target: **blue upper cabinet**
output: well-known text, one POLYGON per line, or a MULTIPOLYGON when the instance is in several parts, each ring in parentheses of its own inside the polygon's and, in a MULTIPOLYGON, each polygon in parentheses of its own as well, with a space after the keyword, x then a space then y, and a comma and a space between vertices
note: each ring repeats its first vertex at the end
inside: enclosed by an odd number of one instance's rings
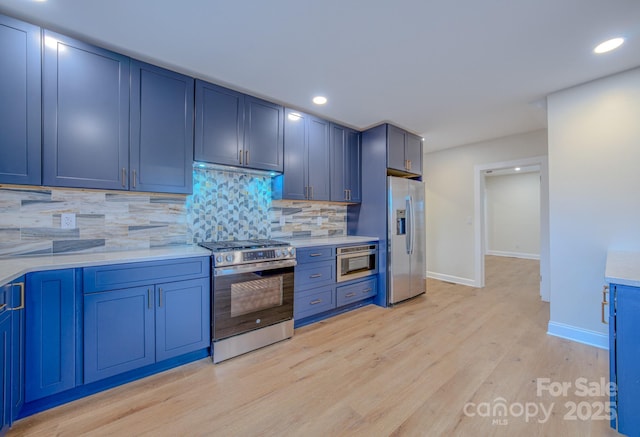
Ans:
POLYGON ((43 184, 55 186, 112 189, 128 189, 129 137, 129 58, 49 31, 44 30, 43 101, 43 184))
POLYGON ((331 124, 331 201, 361 202, 361 134, 354 130, 334 124, 331 124))
POLYGON ((396 170, 402 173, 417 175, 422 175, 422 142, 421 138, 404 130, 392 125, 387 125, 387 167, 392 170, 396 170))
POLYGON ((284 136, 284 108, 276 104, 249 96, 245 96, 245 109, 244 150, 245 156, 244 165, 251 168, 283 172, 284 136))
POLYGON ((242 149, 244 138, 244 95, 228 89, 202 81, 196 80, 195 104, 196 108, 194 155, 195 160, 227 165, 239 166, 244 163, 242 149))
POLYGON ((193 133, 194 83, 192 78, 132 59, 131 67, 130 169, 129 186, 131 190, 190 194, 192 191, 193 133))
POLYGON ((330 122, 287 108, 285 112, 285 148, 284 173, 274 180, 274 197, 283 199, 296 200, 330 200, 330 122))
POLYGON ((0 15, 0 59, 4 60, 0 64, 0 183, 40 185, 41 181, 41 76, 40 31, 38 27, 4 16, 0 15))
POLYGON ((282 106, 246 95, 209 83, 197 80, 195 98, 196 115, 194 153, 195 160, 219 164, 253 168, 262 170, 283 172, 283 152, 284 111, 282 106))

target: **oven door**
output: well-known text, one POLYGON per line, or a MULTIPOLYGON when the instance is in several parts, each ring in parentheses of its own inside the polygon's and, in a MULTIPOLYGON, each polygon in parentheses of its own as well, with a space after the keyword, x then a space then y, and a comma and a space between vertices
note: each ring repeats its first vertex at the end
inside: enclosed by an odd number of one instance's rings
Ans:
POLYGON ((215 268, 213 272, 212 327, 213 341, 215 341, 285 321, 293 318, 294 272, 295 260, 286 260, 271 262, 236 266, 221 268, 215 268))

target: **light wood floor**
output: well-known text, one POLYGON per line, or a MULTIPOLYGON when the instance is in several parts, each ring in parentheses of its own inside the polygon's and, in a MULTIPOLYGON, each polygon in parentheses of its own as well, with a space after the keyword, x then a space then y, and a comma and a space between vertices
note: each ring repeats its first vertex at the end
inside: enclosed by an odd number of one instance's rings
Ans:
POLYGON ((617 435, 604 420, 565 420, 566 402, 606 402, 606 397, 579 397, 571 387, 566 397, 536 396, 537 378, 549 378, 551 382, 574 382, 579 376, 593 382, 608 376, 608 352, 546 335, 550 307, 539 299, 538 288, 539 262, 509 258, 486 257, 486 288, 477 289, 429 280, 427 295, 388 309, 370 306, 295 331, 295 338, 217 365, 206 359, 53 409, 17 422, 10 432, 11 436, 89 435, 148 436, 181 435, 261 436, 400 435, 509 435, 590 436, 617 435), (482 408, 502 402, 512 409, 508 416, 481 416, 482 408), (553 412, 546 423, 542 412, 527 421, 518 406, 532 408, 533 403, 553 412))

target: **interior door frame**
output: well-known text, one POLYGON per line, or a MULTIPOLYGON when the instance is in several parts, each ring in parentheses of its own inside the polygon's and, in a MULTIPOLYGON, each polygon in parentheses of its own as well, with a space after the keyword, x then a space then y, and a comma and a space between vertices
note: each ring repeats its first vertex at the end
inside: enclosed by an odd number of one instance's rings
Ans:
POLYGON ((474 167, 474 231, 475 243, 474 256, 475 286, 481 288, 485 286, 485 269, 484 256, 486 248, 485 235, 485 216, 484 212, 485 198, 485 171, 490 170, 538 165, 540 169, 540 274, 540 295, 542 300, 549 302, 551 298, 550 293, 550 283, 549 272, 550 268, 549 257, 549 191, 548 156, 536 156, 538 157, 525 158, 516 160, 476 165, 474 167))

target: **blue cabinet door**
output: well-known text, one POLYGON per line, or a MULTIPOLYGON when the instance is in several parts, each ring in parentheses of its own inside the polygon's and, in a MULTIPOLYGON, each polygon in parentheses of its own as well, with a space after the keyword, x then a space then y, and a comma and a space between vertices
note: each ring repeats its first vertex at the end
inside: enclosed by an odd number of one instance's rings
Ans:
POLYGON ((414 134, 407 133, 406 141, 405 154, 406 159, 408 162, 408 166, 407 170, 414 174, 422 175, 422 139, 414 134))
POLYGON ((208 278, 156 285, 156 360, 159 361, 190 352, 205 348, 210 345, 210 289, 208 278))
POLYGON ((349 202, 361 202, 362 159, 361 133, 347 128, 346 133, 346 145, 345 156, 346 156, 344 168, 345 172, 345 178, 347 182, 347 186, 349 191, 349 202))
POLYGON ((88 383, 147 365, 155 363, 154 344, 154 288, 150 286, 88 294, 84 295, 84 382, 88 383))
POLYGON ((308 125, 306 114, 287 108, 285 110, 285 125, 284 140, 285 144, 284 153, 284 174, 276 178, 275 183, 277 187, 276 191, 280 193, 279 197, 292 200, 305 200, 307 195, 307 163, 306 152, 308 125))
POLYGON ((130 171, 129 184, 131 190, 188 194, 192 192, 193 132, 194 80, 186 76, 132 59, 131 65, 130 171))
POLYGON ((330 200, 330 122, 314 117, 309 117, 308 139, 307 150, 308 186, 308 200, 330 200))
POLYGON ((17 417, 24 403, 25 397, 25 309, 25 278, 22 277, 12 282, 10 293, 12 334, 11 332, 11 380, 12 384, 11 389, 11 423, 17 417))
POLYGON ((237 166, 243 164, 245 156, 241 155, 244 132, 244 95, 229 89, 205 82, 196 79, 195 92, 195 111, 196 115, 195 128, 194 159, 198 161, 203 161, 212 163, 237 166))
POLYGON ((0 14, 0 59, 4 60, 0 64, 0 183, 40 185, 41 181, 41 76, 40 31, 38 27, 4 16, 0 14))
POLYGON ((27 275, 27 288, 25 308, 26 315, 25 386, 25 401, 28 402, 75 387, 76 344, 75 301, 76 287, 74 269, 64 270, 38 272, 27 275))
POLYGON ((402 171, 406 171, 405 145, 407 132, 392 125, 388 125, 387 136, 387 167, 393 169, 402 171))
POLYGON ((129 141, 129 58, 49 31, 44 30, 43 77, 43 184, 53 186, 111 189, 128 189, 129 141))
POLYGON ((617 403, 618 432, 625 434, 634 435, 640 428, 640 400, 637 395, 640 391, 640 346, 637 335, 640 330, 640 320, 638 316, 640 312, 640 288, 616 285, 616 298, 611 300, 615 303, 616 314, 615 319, 615 345, 616 361, 617 403))
MULTIPOLYGON (((11 316, 6 312, 0 315, 0 435, 4 435, 8 429, 11 423, 11 332, 11 316)), ((9 293, 4 292, 1 294, 5 295, 9 293)), ((1 301, 6 299, 0 298, 1 301)))
POLYGON ((249 96, 245 96, 245 106, 244 115, 245 119, 244 138, 244 165, 251 168, 279 172, 283 172, 284 136, 284 108, 276 104, 249 96))

